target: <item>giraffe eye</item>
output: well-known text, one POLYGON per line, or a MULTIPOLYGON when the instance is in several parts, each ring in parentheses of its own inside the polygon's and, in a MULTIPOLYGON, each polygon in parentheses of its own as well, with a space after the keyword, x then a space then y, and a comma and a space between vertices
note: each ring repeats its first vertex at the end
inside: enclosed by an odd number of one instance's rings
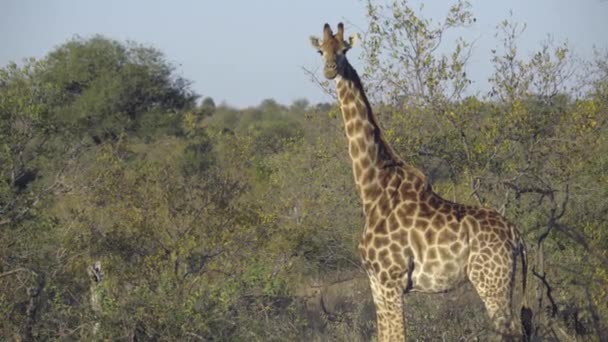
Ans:
POLYGON ((320 50, 316 51, 321 55, 323 55, 323 52, 320 50))

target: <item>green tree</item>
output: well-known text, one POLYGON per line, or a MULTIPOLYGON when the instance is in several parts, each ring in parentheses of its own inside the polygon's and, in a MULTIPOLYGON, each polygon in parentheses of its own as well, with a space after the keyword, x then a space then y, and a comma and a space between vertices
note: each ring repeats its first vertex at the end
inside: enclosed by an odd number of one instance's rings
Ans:
POLYGON ((179 126, 181 110, 193 107, 196 97, 188 88, 189 82, 182 78, 174 76, 174 67, 170 65, 160 51, 131 42, 126 44, 99 36, 88 39, 76 38, 61 46, 46 57, 48 66, 42 76, 44 80, 53 84, 62 91, 63 106, 58 109, 58 117, 63 124, 74 126, 77 131, 84 132, 97 142, 110 138, 116 138, 123 130, 140 132, 143 136, 160 131, 176 132, 179 126))

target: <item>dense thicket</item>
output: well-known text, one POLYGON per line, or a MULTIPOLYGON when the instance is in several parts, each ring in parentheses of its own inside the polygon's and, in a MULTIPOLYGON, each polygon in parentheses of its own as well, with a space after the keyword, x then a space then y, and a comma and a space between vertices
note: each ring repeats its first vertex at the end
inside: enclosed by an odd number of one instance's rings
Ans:
MULTIPOLYGON (((72 39, 41 60, 29 60, 0 68, 0 340, 370 340, 375 334, 374 312, 366 278, 360 269, 355 249, 363 221, 353 184, 341 120, 334 104, 312 105, 301 99, 286 107, 269 98, 256 107, 236 110, 207 98, 199 102, 184 79, 177 76, 160 51, 139 45, 97 37, 72 39)), ((369 29, 363 40, 364 80, 388 140, 404 158, 428 174, 436 190, 450 200, 497 208, 520 227, 528 244, 532 285, 526 295, 535 312, 536 334, 546 340, 602 340, 608 338, 608 242, 608 55, 599 52, 593 61, 576 60, 567 46, 547 41, 530 57, 518 52, 516 43, 523 26, 506 21, 499 24, 489 94, 467 95, 468 43, 460 40, 447 55, 439 54, 442 36, 451 29, 471 24, 474 20, 465 2, 451 8, 445 21, 433 25, 401 1, 383 8, 369 1, 369 29)), ((490 325, 472 287, 436 296, 411 295, 406 297, 409 332, 415 340, 487 339, 490 325)))

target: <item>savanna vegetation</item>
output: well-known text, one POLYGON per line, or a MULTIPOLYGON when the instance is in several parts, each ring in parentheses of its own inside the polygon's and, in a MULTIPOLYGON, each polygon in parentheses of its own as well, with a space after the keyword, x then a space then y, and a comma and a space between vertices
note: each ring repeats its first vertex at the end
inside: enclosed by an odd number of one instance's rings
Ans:
MULTIPOLYGON (((375 316, 366 277, 359 265, 355 247, 362 227, 362 213, 355 193, 339 110, 335 104, 311 104, 303 98, 286 107, 269 98, 254 108, 236 109, 196 95, 157 49, 100 37, 71 39, 40 60, 31 59, 0 68, 0 340, 106 340, 367 341, 375 337, 375 316)), ((579 60, 567 44, 547 40, 532 54, 520 52, 517 43, 526 26, 507 20, 497 25, 490 89, 477 95, 470 91, 470 42, 445 38, 475 22, 469 4, 461 1, 449 9, 443 21, 429 21, 404 1, 385 6, 368 1, 368 27, 360 51, 366 68, 360 72, 388 141, 407 160, 427 173, 436 191, 451 200, 496 208, 519 226, 527 242, 530 261, 529 291, 525 294, 534 311, 535 335, 545 341, 608 341, 608 53, 598 50, 593 60, 579 60)), ((415 340, 486 340, 491 325, 473 289, 467 285, 451 294, 406 296, 409 335, 415 340)), ((331 85, 319 81, 320 87, 331 93, 331 85)))

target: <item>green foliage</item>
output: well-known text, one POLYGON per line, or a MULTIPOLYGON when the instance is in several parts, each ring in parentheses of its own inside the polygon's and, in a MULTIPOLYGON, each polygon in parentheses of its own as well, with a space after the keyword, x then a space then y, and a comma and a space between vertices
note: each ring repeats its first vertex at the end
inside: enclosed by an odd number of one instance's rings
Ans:
POLYGON ((144 135, 153 133, 161 129, 174 129, 179 119, 175 111, 192 107, 196 98, 188 88, 188 81, 173 75, 174 68, 167 63, 162 53, 155 49, 132 43, 125 44, 99 36, 88 39, 75 38, 48 55, 46 59, 48 65, 41 78, 59 87, 63 104, 57 111, 62 124, 75 125, 78 131, 84 131, 98 141, 108 138, 114 138, 124 130, 137 131, 144 135))
MULTIPOLYGON (((369 21, 368 33, 364 41, 364 59, 366 63, 364 74, 369 95, 376 100, 398 106, 405 104, 441 106, 447 101, 458 100, 470 82, 466 74, 465 66, 470 54, 471 44, 461 39, 457 39, 452 54, 439 54, 443 36, 450 31, 470 25, 476 20, 473 16, 470 4, 466 1, 459 1, 451 7, 442 22, 436 24, 432 20, 421 17, 409 5, 407 1, 396 1, 389 4, 379 4, 373 1, 366 1, 369 21)), ((422 11, 424 7, 422 3, 418 12, 422 11)))

